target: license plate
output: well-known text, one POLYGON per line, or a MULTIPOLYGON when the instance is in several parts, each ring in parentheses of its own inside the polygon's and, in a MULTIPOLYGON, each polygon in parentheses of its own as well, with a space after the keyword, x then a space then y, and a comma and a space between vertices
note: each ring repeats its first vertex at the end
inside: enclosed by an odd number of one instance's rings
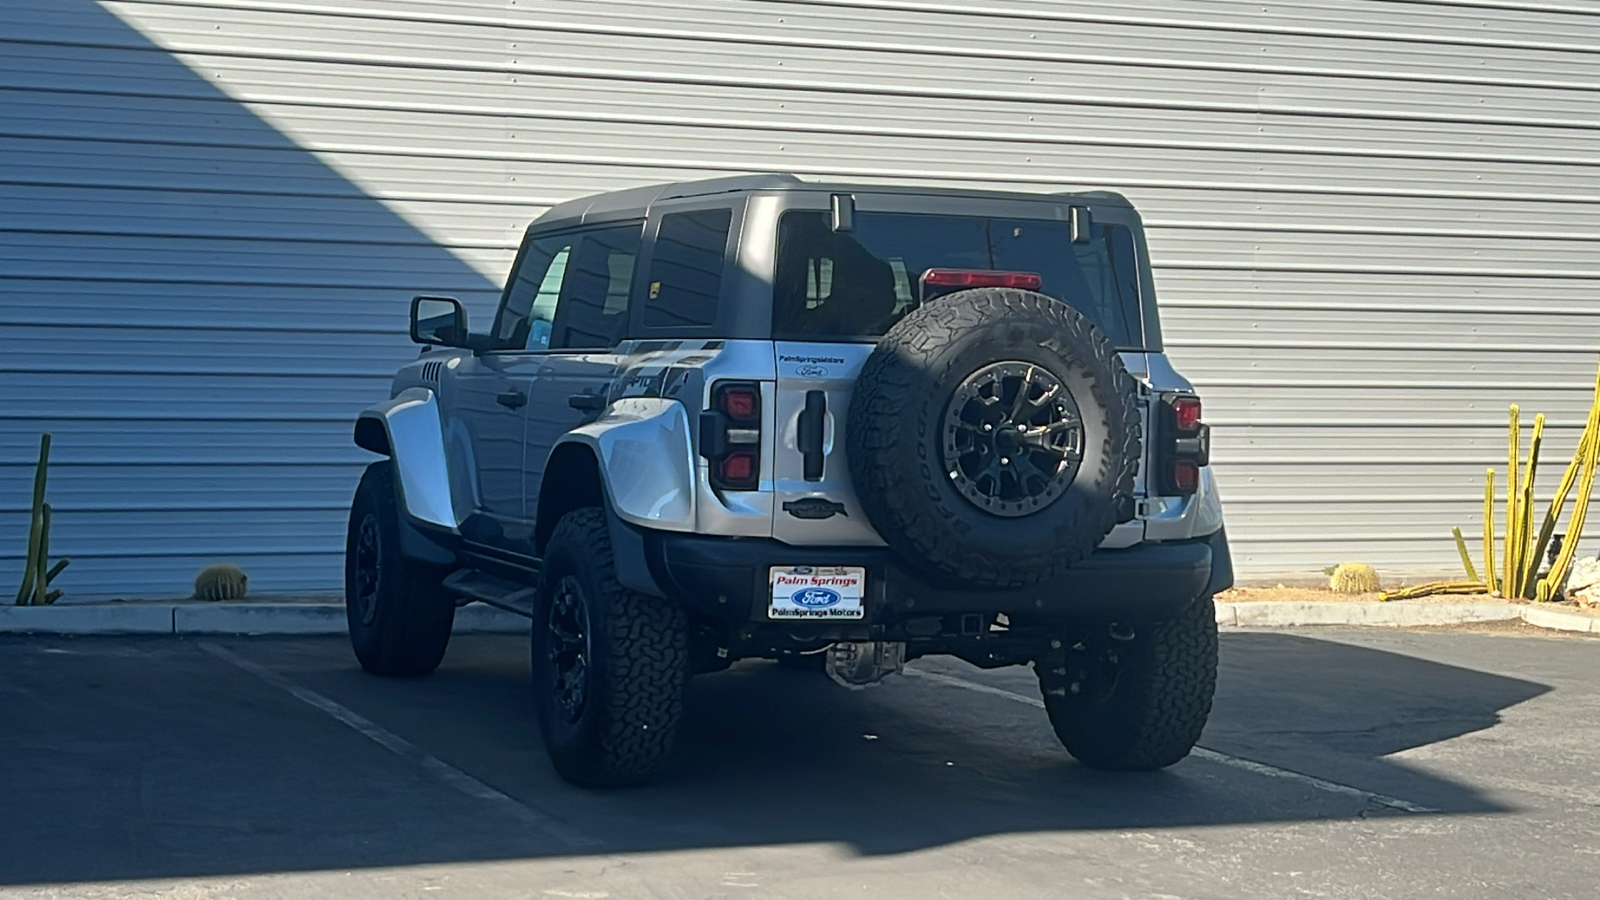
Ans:
POLYGON ((769 569, 770 594, 769 618, 791 620, 858 620, 864 618, 863 600, 866 578, 865 567, 788 566, 769 569))

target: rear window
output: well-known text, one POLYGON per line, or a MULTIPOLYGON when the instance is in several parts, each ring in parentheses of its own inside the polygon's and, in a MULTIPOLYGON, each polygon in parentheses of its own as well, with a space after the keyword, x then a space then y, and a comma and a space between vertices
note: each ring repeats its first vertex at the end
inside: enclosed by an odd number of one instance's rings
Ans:
POLYGON ((1043 293, 1068 303, 1090 318, 1120 349, 1139 349, 1138 266, 1133 234, 1124 226, 1093 223, 1090 241, 1073 244, 1066 221, 891 213, 856 212, 851 233, 833 233, 827 212, 791 211, 780 217, 774 292, 774 336, 780 340, 869 340, 880 336, 917 305, 918 282, 929 268, 980 269, 1039 273, 1043 293))

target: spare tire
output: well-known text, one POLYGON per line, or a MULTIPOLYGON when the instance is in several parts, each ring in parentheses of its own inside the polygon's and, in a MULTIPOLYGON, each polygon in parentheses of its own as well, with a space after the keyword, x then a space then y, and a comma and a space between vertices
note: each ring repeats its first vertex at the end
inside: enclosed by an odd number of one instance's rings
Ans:
POLYGON ((1140 455, 1140 424, 1134 385, 1109 338, 1073 307, 1036 292, 984 287, 950 294, 926 303, 896 324, 875 348, 857 380, 847 419, 850 474, 865 514, 886 543, 916 571, 932 571, 973 587, 1019 587, 1048 580, 1092 552, 1116 524, 1119 495, 1131 496, 1140 455))

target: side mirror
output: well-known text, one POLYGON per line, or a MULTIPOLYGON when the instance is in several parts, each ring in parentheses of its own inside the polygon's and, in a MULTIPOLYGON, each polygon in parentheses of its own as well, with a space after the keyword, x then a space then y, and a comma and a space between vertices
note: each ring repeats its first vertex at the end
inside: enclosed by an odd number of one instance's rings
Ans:
POLYGON ((413 341, 420 344, 453 347, 466 347, 468 342, 468 320, 466 311, 458 300, 452 297, 436 296, 417 296, 412 299, 410 319, 410 334, 413 341))

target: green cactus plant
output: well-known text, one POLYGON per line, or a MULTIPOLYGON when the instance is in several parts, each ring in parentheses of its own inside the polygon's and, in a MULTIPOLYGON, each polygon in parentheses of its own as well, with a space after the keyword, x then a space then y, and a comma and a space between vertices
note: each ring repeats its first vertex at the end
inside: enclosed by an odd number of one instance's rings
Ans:
POLYGON ((50 605, 62 595, 60 589, 52 590, 49 585, 71 563, 70 559, 63 558, 52 567, 49 562, 49 536, 53 509, 44 501, 52 436, 47 433, 41 436, 40 452, 35 475, 29 534, 22 581, 16 600, 16 605, 50 605))
POLYGON ((220 564, 206 567, 198 575, 195 582, 193 599, 209 601, 224 601, 241 599, 247 594, 248 576, 237 567, 230 564, 220 564))
POLYGON ((1380 578, 1372 566, 1355 562, 1346 562, 1336 566, 1330 577, 1330 589, 1337 593, 1354 594, 1377 592, 1380 586, 1380 578))

